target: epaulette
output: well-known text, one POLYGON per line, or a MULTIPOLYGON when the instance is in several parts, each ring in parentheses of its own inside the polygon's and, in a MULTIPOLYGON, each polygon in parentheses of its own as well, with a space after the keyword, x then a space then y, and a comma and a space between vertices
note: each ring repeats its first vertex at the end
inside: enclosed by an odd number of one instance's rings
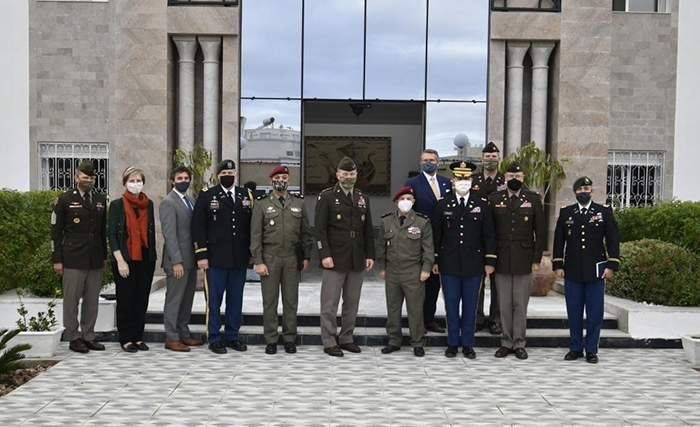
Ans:
POLYGON ((319 193, 319 195, 325 193, 329 191, 331 191, 335 188, 333 187, 329 187, 324 189, 319 193))
POLYGON ((539 195, 539 194, 536 190, 526 189, 525 192, 534 194, 539 195))
POLYGON ((295 193, 289 193, 292 195, 298 198, 303 199, 304 199, 304 195, 303 194, 295 193))
POLYGON ((391 211, 393 212, 388 212, 384 214, 381 217, 383 218, 391 215, 395 212, 391 211))
POLYGON ((428 219, 430 218, 426 215, 422 213, 414 211, 417 217, 418 216, 424 218, 428 219))
POLYGON ((255 199, 257 200, 261 200, 266 198, 268 196, 266 195, 263 195, 259 196, 255 199))

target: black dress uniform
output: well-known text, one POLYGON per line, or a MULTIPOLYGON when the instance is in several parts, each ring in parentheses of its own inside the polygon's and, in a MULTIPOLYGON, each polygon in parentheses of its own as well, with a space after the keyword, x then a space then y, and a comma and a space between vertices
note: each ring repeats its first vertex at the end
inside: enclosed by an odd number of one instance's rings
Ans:
MULTIPOLYGON (((443 199, 438 203, 432 225, 435 243, 436 259, 441 276, 446 310, 448 341, 447 357, 452 357, 451 349, 463 345, 463 351, 467 357, 475 357, 473 351, 477 301, 481 279, 486 265, 496 266, 496 244, 492 212, 485 201, 473 196, 468 192, 462 197, 456 191, 452 196, 443 199), (461 207, 462 198, 464 198, 464 207, 461 207), (460 321, 460 306, 463 307, 460 321)), ((451 165, 455 179, 464 179, 470 176, 472 164, 463 162, 451 165)), ((457 190, 458 181, 455 185, 457 190)))
MULTIPOLYGON (((584 346, 582 327, 584 306, 586 311, 587 330, 585 340, 585 351, 597 361, 598 344, 604 313, 604 293, 605 283, 601 276, 605 267, 614 271, 619 269, 619 246, 620 240, 618 227, 611 208, 591 201, 586 205, 574 204, 561 208, 554 235, 553 254, 553 270, 563 269, 565 277, 565 294, 571 339, 570 350, 567 359, 581 357, 584 346)), ((589 177, 581 177, 574 182, 574 191, 582 185, 593 185, 589 177)))
MULTIPOLYGON (((491 332, 496 335, 501 334, 500 325, 501 321, 497 287, 496 283, 495 274, 490 274, 490 298, 489 315, 487 319, 484 312, 485 275, 482 281, 477 308, 477 329, 481 329, 489 327, 491 332)), ((472 185, 471 194, 477 196, 486 202, 489 195, 506 189, 505 177, 501 172, 497 172, 495 177, 486 177, 483 171, 472 175, 472 185)), ((489 142, 482 151, 482 153, 501 152, 493 142, 489 142)))
MULTIPOLYGON (((226 292, 225 341, 236 350, 244 350, 244 345, 239 342, 239 331, 242 320, 242 303, 246 272, 250 257, 250 224, 254 199, 249 191, 242 187, 225 188, 220 184, 201 193, 196 201, 192 221, 192 235, 195 248, 195 257, 197 261, 208 259, 209 267, 206 272, 207 282, 206 291, 207 303, 208 340, 210 345, 222 342, 220 308, 224 293, 226 292)), ((232 160, 225 160, 219 166, 218 173, 225 169, 236 169, 232 160)))
MULTIPOLYGON (((339 182, 334 186, 323 191, 319 195, 315 211, 315 227, 320 261, 331 256, 333 260, 333 268, 324 268, 323 273, 321 295, 321 331, 324 351, 332 356, 342 356, 342 352, 336 346, 337 323, 336 319, 337 309, 342 292, 343 299, 342 318, 342 326, 338 338, 339 346, 353 352, 360 351, 353 341, 353 334, 367 259, 375 260, 375 251, 369 197, 359 189, 353 186, 349 196, 339 182)), ((338 169, 350 172, 357 169, 355 163, 346 157, 338 164, 338 169)))
MULTIPOLYGON (((517 358, 528 358, 524 349, 527 317, 527 308, 532 286, 532 265, 540 263, 545 244, 545 222, 544 211, 540 195, 538 193, 521 188, 516 191, 506 190, 490 195, 488 201, 493 211, 498 247, 498 261, 496 272, 502 327, 501 349, 496 353, 496 357, 505 357, 511 350, 515 350, 517 358)), ((521 172, 520 166, 515 162, 508 167, 508 172, 521 172)))
MULTIPOLYGON (((99 302, 99 295, 102 285, 103 270, 107 259, 106 220, 106 197, 92 190, 83 192, 77 187, 62 194, 55 199, 51 220, 51 237, 52 263, 64 265, 62 281, 64 306, 63 311, 64 340, 71 342, 70 347, 73 351, 86 352, 90 349, 103 350, 103 346, 95 342, 94 328, 98 312, 99 302), (80 325, 77 319, 79 302, 82 297, 80 325)), ((95 169, 92 161, 84 161, 78 166, 78 171, 90 176, 95 176, 95 169)))

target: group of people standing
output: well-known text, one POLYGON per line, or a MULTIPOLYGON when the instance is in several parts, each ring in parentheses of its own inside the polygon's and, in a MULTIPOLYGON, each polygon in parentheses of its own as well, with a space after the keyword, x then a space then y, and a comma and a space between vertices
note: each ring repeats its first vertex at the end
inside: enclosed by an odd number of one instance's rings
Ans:
MULTIPOLYGON (((518 163, 509 164, 504 175, 498 172, 500 153, 495 144, 489 143, 482 152, 483 172, 476 174, 476 165, 465 161, 451 164, 453 180, 438 175, 439 153, 427 148, 420 157, 421 172, 393 195, 396 209, 382 216, 376 247, 368 195, 355 186, 358 168, 351 158, 341 159, 336 172, 337 184, 319 193, 315 211, 315 243, 323 271, 320 298, 321 335, 325 354, 338 357, 361 352, 353 337, 364 274, 377 264, 386 287, 388 345, 381 350, 385 355, 399 350, 402 344, 401 311, 405 300, 414 356, 423 357, 426 331, 445 332, 434 318, 440 289, 444 292, 448 345, 444 356, 456 357, 460 346, 465 357, 475 359, 474 334, 481 327, 502 338, 496 357, 528 358, 525 343, 527 312, 533 272, 538 269, 545 243, 545 219, 541 196, 523 186, 524 172, 518 163), (488 278, 492 292, 488 319, 483 312, 483 289, 488 278), (342 296, 341 327, 338 333, 336 315, 342 296)), ((269 174, 272 192, 256 199, 247 188, 235 186, 235 162, 226 159, 217 166, 218 184, 201 193, 194 204, 187 194, 192 173, 185 167, 174 168, 169 179, 174 189, 161 201, 159 213, 164 242, 162 266, 167 277, 164 317, 167 350, 186 351, 205 343, 191 335, 188 327, 198 270, 203 270, 207 303, 207 344, 213 353, 248 350, 239 337, 246 270, 251 262, 261 281, 266 354, 276 354, 279 341, 278 300, 282 290, 282 337, 285 353, 296 353, 298 290, 302 271, 308 269, 314 242, 304 196, 288 192, 289 169, 277 165, 269 174), (222 334, 221 303, 226 300, 222 334)), ((52 247, 54 268, 63 275, 65 338, 74 352, 105 349, 95 340, 94 329, 102 272, 107 263, 108 241, 117 293, 117 327, 124 352, 148 351, 143 339, 145 315, 156 262, 154 206, 142 190, 147 178, 142 170, 128 167, 123 174, 124 195, 110 203, 109 225, 106 224, 106 199, 92 190, 95 174, 93 163, 85 160, 76 170, 76 188, 56 198, 52 215, 52 247), (76 318, 79 298, 83 299, 80 324, 76 318)), ((553 264, 557 275, 565 278, 567 308, 571 333, 571 348, 565 359, 574 360, 584 356, 591 363, 597 362, 597 347, 603 315, 604 280, 618 268, 619 236, 611 208, 591 202, 592 181, 584 176, 574 183, 577 204, 562 209, 555 232, 553 264), (584 344, 582 326, 583 309, 587 315, 587 332, 584 344)))

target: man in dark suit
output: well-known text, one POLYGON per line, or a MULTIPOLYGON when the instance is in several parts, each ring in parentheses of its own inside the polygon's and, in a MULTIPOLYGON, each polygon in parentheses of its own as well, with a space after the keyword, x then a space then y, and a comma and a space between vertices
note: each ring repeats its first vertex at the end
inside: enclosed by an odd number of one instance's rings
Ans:
POLYGON ((345 157, 340 161, 336 175, 338 182, 335 186, 322 191, 318 198, 315 213, 315 224, 318 251, 323 269, 321 293, 321 334, 325 353, 331 356, 343 357, 343 349, 353 353, 360 353, 361 349, 352 341, 363 281, 364 272, 372 269, 374 263, 375 251, 369 197, 356 187, 357 167, 352 159, 345 157), (336 316, 341 294, 343 298, 342 325, 336 344, 337 325, 336 316))
MULTIPOLYGON (((437 174, 437 170, 439 163, 439 156, 437 151, 432 149, 425 149, 421 156, 421 173, 414 177, 407 180, 405 184, 413 189, 416 201, 413 210, 427 216, 432 220, 439 200, 452 194, 452 185, 449 179, 437 174)), ((440 278, 438 274, 431 273, 430 277, 425 282, 425 298, 423 310, 424 321, 426 330, 439 333, 446 332, 435 320, 436 305, 440 289, 440 278)))
MULTIPOLYGON (((500 150, 493 142, 489 142, 482 151, 482 171, 472 176, 472 186, 471 190, 472 194, 487 202, 488 196, 496 192, 506 190, 506 185, 504 175, 498 171, 500 159, 500 150)), ((477 310, 477 320, 476 331, 488 328, 490 333, 494 335, 501 335, 501 328, 500 305, 499 303, 497 282, 495 274, 491 274, 489 278, 490 282, 490 299, 489 314, 488 319, 485 315, 484 310, 484 297, 486 276, 482 279, 477 310)))
POLYGON ((190 346, 198 346, 203 345, 203 341, 192 337, 188 325, 190 318, 195 291, 197 275, 191 229, 191 220, 194 208, 192 203, 187 193, 191 179, 191 172, 186 166, 178 166, 171 171, 170 178, 173 189, 162 201, 159 208, 159 214, 164 242, 162 267, 166 274, 166 293, 163 312, 165 332, 166 332, 165 348, 174 351, 186 352, 190 351, 190 346))
POLYGON ((456 357, 457 347, 461 345, 464 356, 471 359, 476 357, 473 347, 474 343, 476 308, 482 274, 492 274, 496 263, 496 244, 492 213, 486 202, 476 197, 470 196, 471 172, 475 169, 475 165, 465 162, 455 162, 449 167, 453 170, 455 191, 454 195, 442 199, 437 206, 432 226, 434 235, 436 256, 433 272, 441 275, 447 317, 448 347, 445 353, 445 357, 456 357))
POLYGON ((249 249, 250 243, 250 223, 254 199, 249 190, 234 185, 236 172, 235 163, 231 160, 224 160, 217 166, 217 174, 220 184, 200 193, 195 206, 192 222, 192 235, 198 268, 206 271, 205 289, 207 300, 207 317, 209 349, 214 353, 223 354, 227 352, 226 347, 239 351, 247 351, 247 346, 239 340, 239 331, 242 320, 242 304, 247 265, 251 262, 249 249), (221 325, 220 307, 225 292, 226 296, 225 329, 225 341, 220 331, 221 325))
POLYGON ((592 180, 586 176, 578 178, 572 186, 578 203, 561 208, 554 235, 553 254, 553 267, 558 277, 565 277, 565 296, 571 340, 570 350, 565 356, 565 360, 575 360, 584 357, 583 314, 585 308, 587 325, 585 340, 586 360, 590 363, 598 363, 598 344, 604 313, 605 279, 612 277, 614 271, 619 270, 619 230, 611 208, 607 205, 601 205, 591 201, 593 191, 592 180))
POLYGON ((505 357, 512 351, 518 359, 527 359, 528 355, 525 349, 525 340, 528 304, 532 286, 532 273, 538 269, 545 243, 545 222, 543 206, 539 194, 522 188, 525 175, 520 164, 513 162, 507 167, 505 175, 508 189, 489 196, 489 204, 493 210, 496 234, 498 243, 498 262, 495 274, 497 281, 502 328, 501 346, 494 355, 499 358, 505 357))
POLYGON ((106 198, 93 190, 96 177, 94 163, 90 160, 83 160, 78 167, 75 176, 76 187, 62 194, 55 199, 51 219, 51 244, 53 269, 62 275, 64 340, 69 341, 70 350, 81 353, 86 353, 90 350, 105 351, 105 346, 95 340, 94 328, 98 312, 99 296, 102 285, 103 271, 107 264, 106 215, 106 198), (78 323, 78 304, 82 297, 82 302, 80 323, 78 323))

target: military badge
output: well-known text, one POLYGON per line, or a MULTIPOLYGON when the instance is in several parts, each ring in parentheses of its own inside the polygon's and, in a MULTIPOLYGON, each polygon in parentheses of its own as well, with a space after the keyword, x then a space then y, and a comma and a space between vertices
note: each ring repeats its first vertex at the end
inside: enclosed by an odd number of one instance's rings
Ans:
POLYGON ((475 207, 469 212, 472 213, 480 213, 481 211, 480 207, 478 206, 476 207, 475 207))
POLYGON ((522 203, 520 207, 523 208, 531 208, 532 206, 531 202, 530 201, 526 201, 522 203))
POLYGON ((342 215, 341 214, 337 214, 336 217, 337 220, 341 220, 342 219, 342 215))
POLYGON ((297 213, 301 212, 301 208, 295 207, 291 207, 290 210, 295 213, 297 213))
POLYGON ((364 214, 361 216, 361 221, 365 221, 365 217, 366 218, 364 214))
POLYGON ((272 226, 276 223, 275 222, 274 220, 270 220, 269 224, 272 226))
POLYGON ((209 210, 214 211, 219 209, 220 205, 219 206, 219 201, 215 198, 213 198, 210 203, 209 208, 209 210))
POLYGON ((502 191, 506 190, 507 186, 506 184, 502 184, 498 186, 497 187, 496 191, 502 191))
POLYGON ((317 241, 317 246, 320 251, 322 248, 322 243, 321 241, 317 241))
POLYGON ((419 227, 412 226, 414 227, 410 227, 407 229, 408 233, 408 234, 415 235, 422 233, 419 227))
POLYGON ((100 211, 104 210, 104 206, 101 202, 97 202, 95 206, 95 208, 99 211, 100 211))
POLYGON ((360 196, 358 200, 358 207, 365 208, 366 206, 366 202, 364 196, 360 196))
POLYGON ((274 207, 272 206, 268 206, 267 211, 267 212, 271 213, 275 211, 274 207))
POLYGON ((51 224, 54 225, 56 224, 57 218, 56 213, 54 212, 52 212, 51 217, 51 224))
POLYGON ((243 207, 249 207, 250 205, 251 204, 249 199, 247 198, 249 197, 244 197, 241 203, 243 207))
POLYGON ((529 220, 529 217, 527 216, 526 216, 522 219, 526 222, 530 221, 529 220))
POLYGON ((79 224, 81 222, 80 218, 74 218, 73 221, 75 224, 79 224))

